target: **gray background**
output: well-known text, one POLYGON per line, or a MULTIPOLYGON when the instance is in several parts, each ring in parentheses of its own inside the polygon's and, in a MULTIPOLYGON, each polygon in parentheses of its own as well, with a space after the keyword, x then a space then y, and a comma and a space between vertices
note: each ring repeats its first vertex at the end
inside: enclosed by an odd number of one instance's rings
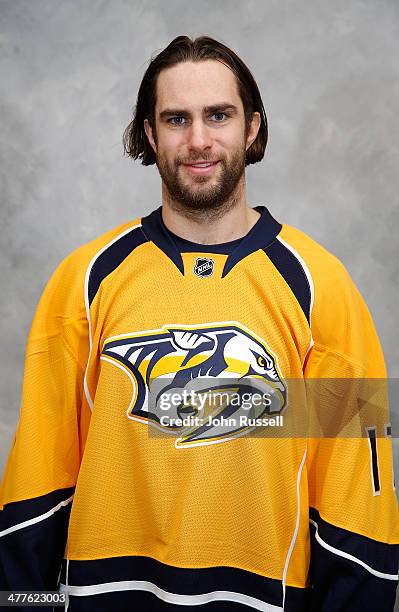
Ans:
POLYGON ((1 198, 1 293, 0 332, 3 344, 1 355, 0 467, 2 471, 19 411, 25 345, 33 313, 48 277, 63 257, 79 245, 116 226, 160 205, 160 183, 156 168, 146 168, 122 156, 121 136, 130 118, 137 90, 150 56, 180 34, 213 36, 235 49, 252 70, 261 90, 269 121, 270 139, 265 160, 247 170, 248 200, 252 205, 266 204, 278 219, 301 228, 342 259, 367 301, 381 339, 391 377, 399 376, 399 338, 396 285, 399 277, 398 219, 397 196, 399 189, 399 126, 397 116, 399 105, 399 3, 394 0, 309 0, 157 1, 4 0, 0 2, 0 75, 2 86, 0 156, 1 198))

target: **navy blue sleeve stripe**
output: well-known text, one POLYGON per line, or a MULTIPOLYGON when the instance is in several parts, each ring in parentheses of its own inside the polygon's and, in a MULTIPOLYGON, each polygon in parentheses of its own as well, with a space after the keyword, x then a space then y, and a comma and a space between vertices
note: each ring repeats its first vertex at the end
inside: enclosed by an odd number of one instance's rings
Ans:
POLYGON ((64 555, 71 507, 71 503, 66 503, 73 489, 64 489, 36 499, 7 504, 4 511, 6 520, 2 520, 3 536, 0 540, 0 590, 56 590, 58 586, 58 579, 64 555), (5 524, 9 526, 4 529, 5 524))
POLYGON ((53 511, 64 502, 68 501, 74 493, 74 487, 54 491, 50 493, 31 499, 5 504, 3 510, 0 511, 0 537, 7 534, 10 530, 14 530, 28 521, 35 521, 41 517, 53 511))
POLYGON ((398 580, 399 550, 399 544, 387 544, 335 526, 327 522, 321 518, 319 512, 313 508, 309 508, 309 515, 311 523, 314 527, 313 536, 317 541, 319 545, 325 548, 332 553, 345 558, 354 563, 356 563, 365 570, 378 577, 394 581, 398 580))
POLYGON ((90 306, 94 299, 103 280, 120 265, 133 250, 142 244, 148 241, 142 230, 141 225, 137 225, 132 228, 113 241, 97 256, 93 264, 89 273, 88 288, 88 300, 90 306))
POLYGON ((392 612, 396 597, 398 562, 398 545, 388 545, 334 526, 323 520, 315 509, 310 508, 311 555, 309 571, 309 580, 311 587, 311 600, 308 607, 309 612, 334 612, 338 610, 349 610, 353 612, 364 612, 364 610, 378 610, 378 612, 392 612))
POLYGON ((263 250, 279 272, 291 289, 303 312, 310 326, 310 320, 312 301, 312 289, 306 272, 303 265, 290 249, 277 238, 263 250))

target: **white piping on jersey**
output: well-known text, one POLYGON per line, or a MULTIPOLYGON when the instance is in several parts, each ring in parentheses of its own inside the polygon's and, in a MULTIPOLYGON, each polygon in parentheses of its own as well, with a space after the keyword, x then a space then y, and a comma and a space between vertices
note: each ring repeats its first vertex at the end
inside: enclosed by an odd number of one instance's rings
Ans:
POLYGON ((130 232, 141 227, 141 223, 139 223, 127 229, 113 239, 98 251, 91 260, 86 271, 84 286, 84 296, 87 321, 88 321, 89 337, 89 347, 90 347, 88 360, 86 366, 84 377, 84 390, 87 401, 90 408, 92 411, 93 403, 87 383, 87 374, 91 356, 92 348, 92 334, 90 312, 89 298, 88 291, 90 275, 93 266, 98 257, 113 244, 130 232))
POLYGON ((236 592, 228 591, 216 591, 195 595, 184 595, 172 593, 163 589, 151 582, 147 581, 141 581, 131 580, 129 581, 122 581, 105 583, 85 586, 67 586, 60 583, 60 591, 65 592, 72 596, 87 596, 111 592, 133 590, 144 590, 152 593, 162 600, 166 602, 184 606, 191 605, 200 605, 216 601, 230 601, 239 603, 262 612, 283 612, 283 608, 267 603, 248 595, 236 592))
POLYGON ((309 311, 310 342, 308 347, 304 359, 304 363, 310 350, 314 346, 314 341, 312 333, 311 320, 311 316, 314 303, 314 283, 309 269, 304 260, 294 248, 279 236, 276 236, 277 240, 281 242, 298 260, 307 278, 309 285, 311 297, 309 311))
POLYGON ((293 536, 288 550, 285 564, 284 568, 282 581, 283 591, 283 611, 285 606, 286 588, 286 579, 290 560, 293 549, 295 545, 296 540, 299 528, 300 520, 300 484, 301 476, 307 453, 307 447, 305 449, 302 460, 298 470, 297 480, 296 484, 297 504, 297 515, 295 528, 293 536))
POLYGON ((62 501, 54 507, 45 513, 31 519, 22 522, 18 524, 8 528, 0 532, 0 537, 5 536, 11 533, 42 521, 50 517, 57 511, 63 507, 68 505, 73 499, 74 495, 72 495, 67 499, 62 501))
POLYGON ((334 547, 330 545, 322 539, 319 535, 318 531, 319 527, 316 521, 309 519, 309 522, 315 526, 316 530, 315 537, 318 543, 327 550, 341 557, 345 558, 354 562, 363 567, 373 575, 380 578, 397 581, 399 578, 399 574, 390 574, 384 573, 374 569, 363 561, 352 555, 334 547))

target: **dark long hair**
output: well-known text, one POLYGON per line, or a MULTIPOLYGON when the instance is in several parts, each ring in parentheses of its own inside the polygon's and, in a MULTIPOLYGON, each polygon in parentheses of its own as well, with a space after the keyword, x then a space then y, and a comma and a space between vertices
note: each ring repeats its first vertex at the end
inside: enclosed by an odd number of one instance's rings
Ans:
POLYGON ((152 58, 142 80, 139 90, 132 120, 124 131, 123 137, 124 153, 135 159, 141 159, 144 166, 151 165, 156 162, 155 154, 147 138, 144 128, 144 119, 147 118, 155 133, 156 84, 158 75, 162 70, 182 62, 190 61, 194 62, 213 59, 221 62, 231 69, 236 79, 245 114, 246 129, 247 131, 254 111, 260 112, 261 124, 257 137, 246 153, 246 166, 260 161, 264 155, 268 138, 267 118, 259 90, 252 73, 236 53, 222 43, 206 36, 197 37, 193 40, 186 36, 178 36, 164 49, 152 58))

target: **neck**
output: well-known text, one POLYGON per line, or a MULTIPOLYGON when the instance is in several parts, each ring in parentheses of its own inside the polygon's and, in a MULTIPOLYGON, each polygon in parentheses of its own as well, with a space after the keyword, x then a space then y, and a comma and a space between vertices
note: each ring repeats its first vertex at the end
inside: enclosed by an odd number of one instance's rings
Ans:
POLYGON ((186 208, 171 198, 163 183, 162 186, 162 217, 167 228, 175 234, 187 240, 201 244, 218 244, 231 241, 245 236, 255 224, 261 215, 247 204, 245 194, 245 185, 241 181, 237 189, 228 200, 219 209, 201 211, 191 210, 186 208))

